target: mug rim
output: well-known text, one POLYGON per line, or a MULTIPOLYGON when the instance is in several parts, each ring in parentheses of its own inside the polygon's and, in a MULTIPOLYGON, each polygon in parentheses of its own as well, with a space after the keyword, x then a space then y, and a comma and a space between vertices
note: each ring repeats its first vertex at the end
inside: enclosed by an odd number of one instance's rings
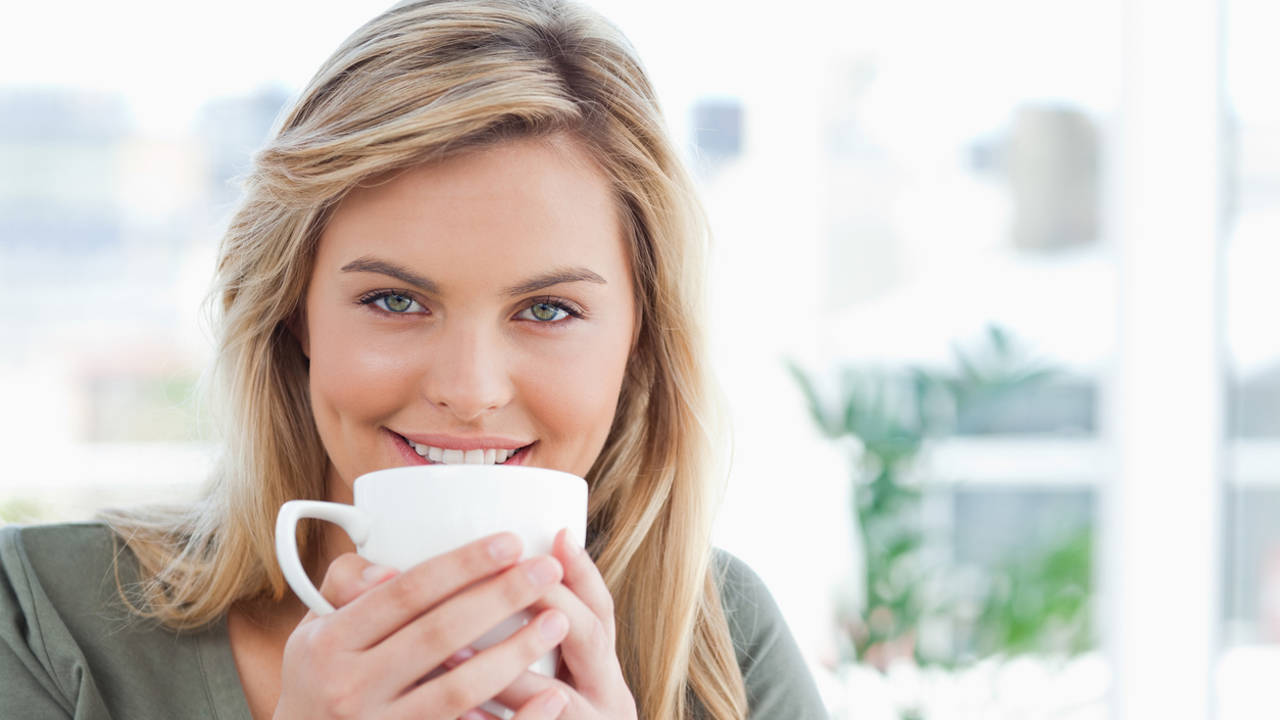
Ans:
MULTIPOLYGON (((422 473, 425 470, 434 473, 447 474, 457 472, 472 472, 467 468, 484 469, 491 472, 494 468, 502 466, 457 464, 449 465, 412 465, 387 468, 371 471, 358 476, 352 483, 353 492, 366 478, 372 481, 395 480, 404 479, 400 476, 422 473)), ((575 480, 585 485, 585 479, 572 473, 555 469, 530 466, 513 466, 502 468, 501 472, 518 474, 535 475, 547 480, 556 479, 575 480)), ((416 479, 417 482, 434 480, 439 478, 426 477, 416 479)))

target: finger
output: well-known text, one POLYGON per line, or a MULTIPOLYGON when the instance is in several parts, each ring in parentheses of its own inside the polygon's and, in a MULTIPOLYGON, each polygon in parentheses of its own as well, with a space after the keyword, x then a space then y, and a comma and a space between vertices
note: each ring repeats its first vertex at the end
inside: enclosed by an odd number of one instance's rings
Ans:
POLYGON ((525 703, 513 717, 512 720, 550 720, 558 718, 569 702, 569 697, 564 690, 558 687, 554 687, 546 690, 525 703))
MULTIPOLYGON (((564 704, 554 712, 563 713, 570 717, 586 716, 599 711, 594 711, 587 699, 573 688, 558 680, 530 671, 525 671, 493 699, 508 708, 519 708, 520 712, 531 711, 558 693, 564 700, 564 704)), ((524 715, 517 714, 512 720, 523 719, 524 715)), ((529 717, 546 717, 543 715, 529 715, 529 717)), ((548 707, 543 712, 548 712, 552 709, 548 707)))
POLYGON ((559 611, 549 610, 538 615, 533 621, 504 641, 484 650, 437 678, 421 685, 402 695, 392 706, 390 716, 397 718, 420 718, 433 712, 437 716, 456 717, 496 696, 537 659, 561 642, 568 628, 567 621, 559 611))
MULTIPOLYGON (((460 655, 473 652, 468 646, 497 626, 531 605, 550 590, 568 591, 558 584, 563 574, 559 562, 548 556, 539 556, 525 561, 493 578, 486 580, 451 597, 395 633, 367 652, 369 662, 378 667, 395 668, 394 672, 385 673, 379 681, 388 691, 396 693, 432 668, 458 660, 460 655)), ((475 662, 476 655, 466 660, 468 665, 475 662)))
POLYGON ((459 720, 502 720, 502 719, 480 708, 473 708, 460 716, 459 720))
POLYGON ((329 565, 319 590, 322 596, 337 609, 345 606, 365 591, 377 584, 393 577, 397 572, 394 568, 378 565, 354 553, 343 553, 329 565))
POLYGON ((559 531, 553 546, 553 555, 563 563, 565 574, 563 583, 583 601, 601 621, 612 637, 616 626, 613 599, 601 574, 589 555, 569 536, 568 529, 559 531))
POLYGON ((349 603, 347 612, 334 614, 334 630, 348 637, 352 647, 362 649, 369 648, 458 591, 514 564, 522 553, 522 544, 518 536, 511 533, 500 533, 468 544, 419 564, 378 585, 349 603))
POLYGON ((589 698, 605 694, 614 682, 623 682, 612 633, 580 598, 563 585, 558 585, 533 604, 532 609, 557 609, 564 612, 570 623, 570 630, 560 646, 561 658, 573 681, 571 685, 589 698))
POLYGON ((534 701, 537 697, 557 688, 563 690, 570 689, 558 680, 527 669, 498 694, 493 699, 509 708, 521 708, 534 701))

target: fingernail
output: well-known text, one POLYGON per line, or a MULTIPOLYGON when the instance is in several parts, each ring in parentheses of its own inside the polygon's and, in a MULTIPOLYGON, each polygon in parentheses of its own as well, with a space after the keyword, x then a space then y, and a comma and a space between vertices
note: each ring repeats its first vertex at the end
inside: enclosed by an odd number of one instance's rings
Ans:
POLYGON ((486 720, 486 716, 482 714, 479 710, 473 709, 468 711, 461 716, 460 720, 486 720))
POLYGON ((544 639, 550 643, 558 642, 565 634, 568 628, 568 622, 564 614, 558 611, 554 611, 541 620, 539 629, 544 639))
POLYGON ((363 572, 362 576, 365 582, 369 584, 376 584, 386 580, 395 575, 398 571, 394 568, 382 565, 375 565, 368 566, 363 572))
POLYGON ((471 647, 464 647, 455 653, 446 660, 445 664, 451 668, 458 665, 474 656, 475 652, 471 647))
POLYGON ((557 562, 550 558, 545 557, 538 559, 530 564, 526 570, 528 576, 531 582, 536 586, 550 585, 560 578, 560 569, 557 562))
POLYGON ((514 535, 508 533, 504 533, 490 542, 488 549, 489 553, 494 560, 498 562, 508 562, 517 558, 521 548, 519 539, 514 535))
POLYGON ((552 695, 544 700, 543 707, 549 714, 554 715, 560 712, 568 704, 568 696, 561 690, 557 688, 552 695))

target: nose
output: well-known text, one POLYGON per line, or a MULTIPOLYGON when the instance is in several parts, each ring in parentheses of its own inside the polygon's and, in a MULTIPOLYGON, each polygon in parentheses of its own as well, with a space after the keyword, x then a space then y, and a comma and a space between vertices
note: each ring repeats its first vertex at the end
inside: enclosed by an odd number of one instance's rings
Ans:
POLYGON ((460 422, 472 423, 505 406, 511 401, 514 390, 500 336, 472 327, 443 328, 442 334, 428 347, 422 386, 423 394, 431 404, 450 413, 460 422))

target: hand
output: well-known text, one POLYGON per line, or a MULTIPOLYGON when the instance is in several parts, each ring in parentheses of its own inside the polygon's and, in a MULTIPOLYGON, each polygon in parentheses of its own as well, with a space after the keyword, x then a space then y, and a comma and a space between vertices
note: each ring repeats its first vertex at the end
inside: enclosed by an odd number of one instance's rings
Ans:
MULTIPOLYGON (((281 695, 274 718, 362 718, 430 720, 452 720, 495 696, 525 672, 528 666, 562 641, 568 624, 562 611, 548 608, 508 639, 471 657, 464 665, 445 671, 444 662, 504 619, 536 603, 558 585, 564 573, 560 561, 543 555, 517 563, 522 548, 517 536, 505 533, 480 540, 399 573, 349 553, 338 558, 328 568, 320 593, 338 609, 321 617, 309 612, 291 634, 284 652, 281 695)), ((517 705, 520 720, 555 716, 540 714, 541 695, 533 693, 527 702, 517 705)))
MULTIPOLYGON (((570 629, 560 646, 561 668, 556 679, 525 671, 495 698, 507 708, 520 708, 513 720, 556 718, 563 720, 634 720, 637 716, 635 701, 625 681, 616 653, 616 630, 613 601, 601 575, 589 556, 562 530, 556 538, 552 554, 564 568, 563 584, 554 587, 530 607, 548 612, 562 611, 568 618, 570 629)), ((447 666, 462 668, 474 663, 475 659, 451 658, 447 666)), ((492 715, 477 711, 465 718, 491 719, 492 715)))

